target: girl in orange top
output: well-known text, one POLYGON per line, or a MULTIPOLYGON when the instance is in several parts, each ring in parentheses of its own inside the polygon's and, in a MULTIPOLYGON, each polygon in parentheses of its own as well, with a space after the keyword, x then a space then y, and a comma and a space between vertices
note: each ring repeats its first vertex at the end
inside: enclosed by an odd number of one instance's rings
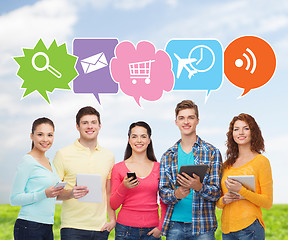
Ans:
POLYGON ((259 127, 253 117, 243 113, 234 117, 230 124, 229 130, 227 134, 227 159, 223 166, 223 174, 221 183, 222 195, 217 203, 217 207, 222 208, 221 227, 223 240, 242 240, 255 239, 260 240, 265 239, 265 226, 263 221, 261 207, 268 209, 271 208, 273 201, 273 182, 270 164, 268 159, 260 154, 265 150, 264 145, 264 141, 259 127), (227 176, 237 176, 240 175, 255 175, 255 192, 251 191, 235 180, 229 179, 227 181, 227 176))

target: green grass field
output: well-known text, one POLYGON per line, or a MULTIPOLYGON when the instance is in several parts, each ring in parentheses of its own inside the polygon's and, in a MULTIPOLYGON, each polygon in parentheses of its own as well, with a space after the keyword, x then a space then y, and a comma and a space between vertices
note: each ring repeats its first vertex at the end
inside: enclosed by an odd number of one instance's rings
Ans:
MULTIPOLYGON (((263 214, 264 220, 266 227, 266 240, 288 240, 288 205, 275 205, 269 210, 263 210, 263 214)), ((13 230, 14 224, 18 214, 20 207, 12 207, 7 204, 0 204, 0 240, 13 240, 13 230)), ((54 240, 60 240, 60 233, 59 229, 60 223, 60 217, 61 205, 56 204, 56 209, 55 215, 54 234, 54 240)), ((216 239, 218 240, 222 239, 221 236, 220 225, 216 232, 216 239)), ((219 224, 220 222, 221 210, 216 209, 216 213, 219 224)), ((109 236, 109 240, 114 238, 114 229, 109 236)))

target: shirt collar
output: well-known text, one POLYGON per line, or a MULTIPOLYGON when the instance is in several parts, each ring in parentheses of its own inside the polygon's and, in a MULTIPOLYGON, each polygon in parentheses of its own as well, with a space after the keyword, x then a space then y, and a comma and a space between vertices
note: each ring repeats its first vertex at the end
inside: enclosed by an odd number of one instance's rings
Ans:
POLYGON ((195 141, 194 146, 195 144, 199 146, 203 143, 202 142, 201 138, 197 135, 196 136, 196 143, 195 141))
MULTIPOLYGON (((87 148, 90 152, 90 149, 89 148, 82 145, 79 141, 81 139, 77 139, 74 143, 74 145, 83 150, 87 150, 87 148)), ((97 140, 97 144, 94 150, 94 151, 98 151, 102 148, 101 147, 98 142, 97 140)))
MULTIPOLYGON (((183 140, 181 139, 179 140, 172 146, 171 151, 176 152, 178 151, 178 147, 179 143, 183 140)), ((195 141, 194 146, 196 145, 200 146, 202 144, 202 140, 197 134, 196 137, 196 143, 195 141)))

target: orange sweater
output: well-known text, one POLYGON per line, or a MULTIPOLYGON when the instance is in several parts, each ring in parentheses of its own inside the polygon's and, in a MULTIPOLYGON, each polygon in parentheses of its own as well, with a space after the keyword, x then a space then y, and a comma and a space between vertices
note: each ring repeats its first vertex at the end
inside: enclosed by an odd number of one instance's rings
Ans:
POLYGON ((260 154, 253 159, 249 162, 240 167, 236 168, 232 167, 224 169, 222 178, 221 183, 222 194, 221 198, 217 201, 217 207, 223 209, 221 219, 221 226, 222 232, 226 234, 230 232, 233 232, 241 230, 249 226, 257 219, 260 221, 261 225, 265 228, 264 222, 263 221, 261 207, 268 209, 271 208, 273 201, 273 182, 272 178, 271 167, 268 159, 260 154), (245 199, 234 202, 226 205, 222 202, 224 194, 228 192, 224 182, 228 178, 226 177, 235 175, 255 175, 255 193, 247 189, 243 185, 239 192, 245 199))

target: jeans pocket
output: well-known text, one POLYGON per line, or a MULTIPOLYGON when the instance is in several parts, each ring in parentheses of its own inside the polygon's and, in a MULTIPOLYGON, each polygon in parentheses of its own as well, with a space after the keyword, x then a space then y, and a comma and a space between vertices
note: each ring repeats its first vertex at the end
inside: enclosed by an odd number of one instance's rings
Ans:
POLYGON ((253 240, 255 239, 256 240, 255 235, 256 235, 255 232, 255 222, 253 223, 247 227, 239 231, 238 230, 237 237, 238 237, 242 239, 253 240))
POLYGON ((160 240, 161 238, 162 237, 158 238, 154 237, 153 235, 154 234, 150 235, 148 239, 153 240, 160 240))
POLYGON ((245 239, 256 240, 255 235, 255 231, 253 229, 249 229, 245 228, 246 229, 243 229, 240 236, 243 237, 247 238, 245 239))
POLYGON ((21 236, 20 228, 18 225, 17 227, 15 223, 14 230, 14 239, 17 239, 15 240, 19 239, 20 235, 21 236))
POLYGON ((32 231, 34 231, 39 230, 42 226, 43 228, 43 224, 41 223, 39 223, 31 221, 27 221, 27 228, 32 231))
POLYGON ((170 221, 169 224, 168 229, 172 229, 174 226, 175 222, 174 221, 170 221))
POLYGON ((15 228, 20 229, 22 228, 25 229, 27 228, 27 221, 25 220, 17 219, 15 223, 15 228))
POLYGON ((14 226, 14 238, 15 240, 22 239, 26 239, 28 240, 28 229, 25 223, 22 223, 22 221, 17 219, 14 226))
POLYGON ((124 239, 128 237, 128 232, 126 231, 116 231, 115 234, 115 240, 119 240, 124 239))
POLYGON ((122 225, 117 223, 115 229, 115 240, 119 240, 127 238, 129 234, 128 235, 128 230, 126 226, 122 225))

